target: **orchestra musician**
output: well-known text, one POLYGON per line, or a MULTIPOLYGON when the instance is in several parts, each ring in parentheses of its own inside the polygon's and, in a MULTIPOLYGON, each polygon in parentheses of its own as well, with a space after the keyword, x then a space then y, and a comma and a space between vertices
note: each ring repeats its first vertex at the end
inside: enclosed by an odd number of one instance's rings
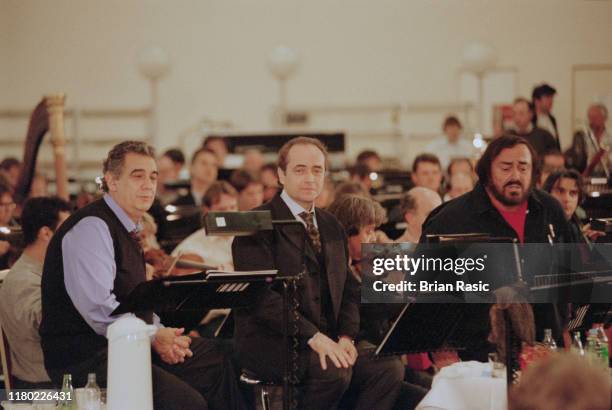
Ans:
MULTIPOLYGON (((298 220, 304 224, 305 230, 300 227, 286 226, 252 236, 236 237, 232 246, 235 270, 276 269, 284 275, 298 275, 305 266, 306 271, 298 283, 297 333, 298 345, 300 407, 310 408, 335 408, 350 383, 352 370, 357 358, 357 351, 353 342, 359 330, 359 287, 350 271, 346 236, 343 228, 331 214, 313 206, 322 189, 328 165, 327 151, 319 140, 300 136, 289 141, 280 149, 278 159, 278 173, 284 191, 256 210, 271 211, 273 220, 298 220)), ((252 307, 236 309, 235 344, 241 365, 267 380, 281 381, 284 361, 281 312, 283 304, 278 288, 271 286, 252 307)))
MULTIPOLYGON (((77 211, 62 224, 51 241, 45 259, 42 278, 42 321, 40 327, 41 342, 46 370, 54 383, 60 386, 63 374, 71 373, 76 386, 84 385, 89 373, 96 373, 100 386, 106 386, 108 356, 106 334, 107 327, 119 318, 110 314, 127 296, 132 289, 145 279, 145 265, 143 253, 137 238, 141 218, 151 205, 155 196, 157 171, 153 149, 142 142, 127 141, 113 147, 104 162, 104 197, 77 211)), ((157 331, 151 340, 152 356, 153 399, 155 408, 174 409, 193 408, 204 409, 209 407, 215 409, 240 408, 242 399, 237 386, 237 379, 229 360, 229 353, 211 341, 200 338, 192 339, 183 334, 183 329, 164 327, 152 312, 144 312, 138 316, 148 323, 157 325, 157 331)))
POLYGON ((567 163, 567 167, 576 169, 585 177, 610 177, 610 169, 612 165, 612 152, 610 148, 612 145, 612 136, 606 128, 606 122, 608 118, 608 111, 605 105, 597 103, 590 106, 587 111, 588 123, 588 128, 578 132, 574 135, 571 147, 566 153, 567 163))
MULTIPOLYGON (((351 384, 342 402, 342 408, 373 409, 393 409, 401 391, 404 404, 413 409, 425 395, 427 390, 417 385, 404 383, 405 368, 399 356, 391 356, 378 358, 371 355, 374 348, 380 344, 404 305, 392 303, 362 303, 360 307, 360 330, 356 342, 359 355, 353 369, 351 384)), ((348 247, 352 273, 358 282, 362 282, 361 260, 362 244, 376 242, 376 228, 385 220, 385 211, 382 206, 370 198, 358 195, 346 195, 336 199, 327 210, 334 215, 343 226, 348 237, 348 247)))

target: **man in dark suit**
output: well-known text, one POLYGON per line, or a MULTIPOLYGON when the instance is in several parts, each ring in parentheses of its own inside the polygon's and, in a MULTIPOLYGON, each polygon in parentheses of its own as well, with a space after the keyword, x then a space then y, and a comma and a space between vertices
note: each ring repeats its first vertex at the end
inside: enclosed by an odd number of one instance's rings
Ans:
MULTIPOLYGON (((298 341, 298 371, 301 408, 335 408, 350 382, 352 369, 358 354, 352 342, 359 330, 359 288, 349 269, 346 236, 342 227, 332 215, 323 210, 314 207, 315 200, 322 191, 327 164, 326 148, 317 140, 300 136, 288 142, 279 152, 279 178, 284 191, 256 210, 271 211, 273 220, 299 220, 306 228, 289 226, 248 237, 238 237, 233 241, 232 251, 236 270, 275 269, 286 276, 304 273, 297 286, 297 313, 289 331, 295 333, 298 341)), ((236 310, 235 343, 241 364, 266 379, 281 380, 284 361, 283 349, 285 345, 282 334, 282 300, 279 287, 272 285, 260 298, 255 306, 236 310)))

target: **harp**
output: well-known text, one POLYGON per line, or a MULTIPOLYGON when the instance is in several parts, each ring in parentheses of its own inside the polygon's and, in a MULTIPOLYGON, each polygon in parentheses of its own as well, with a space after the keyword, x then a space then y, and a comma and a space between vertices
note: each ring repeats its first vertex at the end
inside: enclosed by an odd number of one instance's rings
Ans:
POLYGON ((65 153, 64 114, 65 95, 60 93, 45 96, 37 105, 31 115, 27 135, 25 141, 22 170, 15 191, 15 200, 18 204, 22 205, 29 195, 36 168, 36 161, 41 144, 45 135, 49 132, 53 149, 54 165, 56 185, 56 195, 64 200, 69 201, 68 180, 65 153))

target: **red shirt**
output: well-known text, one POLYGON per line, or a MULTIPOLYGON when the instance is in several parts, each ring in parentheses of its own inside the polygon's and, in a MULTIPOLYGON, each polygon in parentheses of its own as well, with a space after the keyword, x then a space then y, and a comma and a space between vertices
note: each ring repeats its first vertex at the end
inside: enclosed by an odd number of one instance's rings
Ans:
POLYGON ((528 201, 524 201, 524 203, 520 205, 519 209, 515 211, 506 211, 496 206, 496 208, 509 225, 513 228, 517 235, 521 244, 524 243, 524 235, 525 225, 528 203, 528 201))

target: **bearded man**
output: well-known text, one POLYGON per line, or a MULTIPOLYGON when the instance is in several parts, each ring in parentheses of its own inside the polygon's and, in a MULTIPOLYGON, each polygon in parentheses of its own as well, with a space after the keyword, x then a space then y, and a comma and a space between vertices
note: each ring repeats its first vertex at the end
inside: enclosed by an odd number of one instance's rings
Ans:
MULTIPOLYGON (((572 237, 561 207, 555 198, 543 191, 534 188, 537 172, 537 158, 534 150, 527 140, 518 136, 506 135, 498 138, 490 143, 477 165, 476 171, 480 180, 471 192, 444 204, 432 211, 422 228, 421 242, 425 241, 427 235, 482 233, 495 237, 516 238, 520 243, 521 258, 524 262, 524 274, 531 276, 550 272, 551 259, 538 252, 542 247, 521 246, 524 244, 553 242, 558 243, 570 242, 572 237)), ((544 328, 552 328, 556 339, 561 342, 561 331, 562 313, 539 308, 536 312, 536 324, 538 337, 544 328)), ((499 266, 499 269, 511 269, 506 266, 499 266)))

